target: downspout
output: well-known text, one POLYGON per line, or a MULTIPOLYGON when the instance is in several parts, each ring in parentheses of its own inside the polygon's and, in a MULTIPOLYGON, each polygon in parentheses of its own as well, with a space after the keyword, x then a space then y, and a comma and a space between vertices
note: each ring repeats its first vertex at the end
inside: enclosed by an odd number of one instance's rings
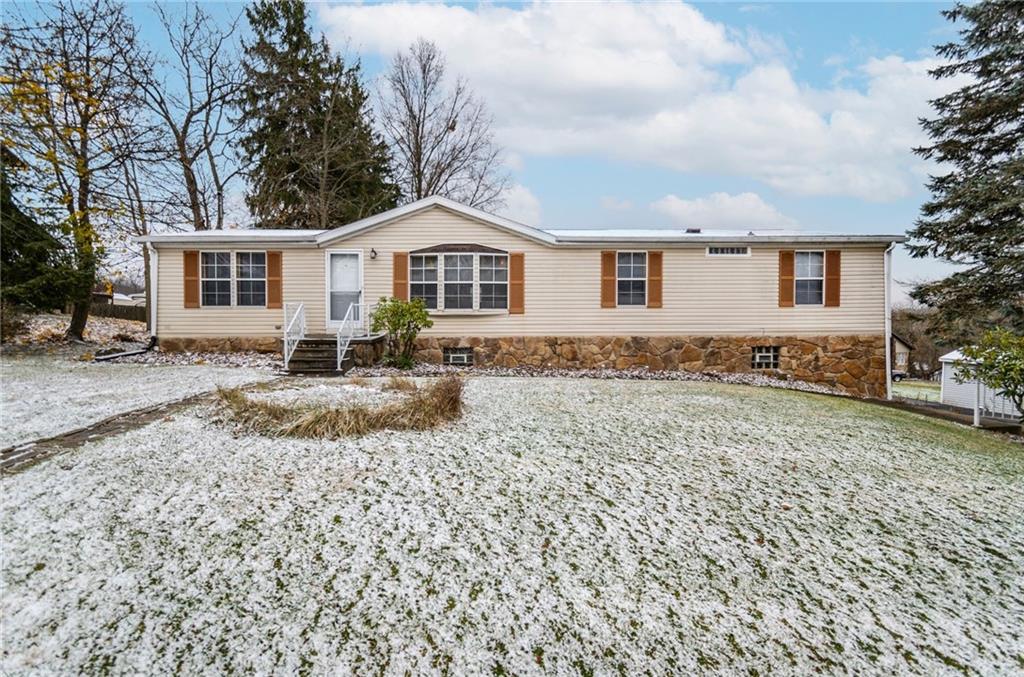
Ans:
POLYGON ((94 361, 105 361, 142 354, 151 351, 158 343, 156 332, 157 308, 157 286, 155 279, 158 275, 158 258, 157 251, 150 242, 145 244, 150 256, 149 301, 151 305, 149 309, 151 321, 150 338, 147 346, 141 349, 106 355, 95 356, 94 361))
POLYGON ((892 252, 896 245, 893 241, 884 252, 884 276, 885 280, 884 293, 885 316, 884 320, 885 340, 885 362, 886 396, 887 401, 892 399, 892 371, 891 367, 892 353, 891 301, 891 264, 892 252))
POLYGON ((146 245, 150 255, 150 281, 149 299, 151 304, 150 311, 150 332, 152 344, 156 344, 157 334, 157 294, 159 273, 158 252, 151 242, 147 242, 146 245))

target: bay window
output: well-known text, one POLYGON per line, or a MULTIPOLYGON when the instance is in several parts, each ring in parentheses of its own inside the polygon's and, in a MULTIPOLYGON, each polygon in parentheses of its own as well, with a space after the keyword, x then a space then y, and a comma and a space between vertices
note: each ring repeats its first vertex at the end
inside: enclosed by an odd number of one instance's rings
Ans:
POLYGON ((510 280, 510 258, 506 252, 478 245, 453 244, 435 246, 408 253, 408 299, 421 299, 429 310, 443 312, 476 312, 505 311, 509 310, 510 280))

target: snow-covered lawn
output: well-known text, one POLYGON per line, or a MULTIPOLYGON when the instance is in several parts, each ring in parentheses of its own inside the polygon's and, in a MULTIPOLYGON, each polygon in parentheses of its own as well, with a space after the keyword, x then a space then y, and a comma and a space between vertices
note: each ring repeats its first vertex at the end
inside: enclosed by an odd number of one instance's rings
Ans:
POLYGON ((915 399, 936 402, 940 401, 941 391, 941 386, 938 382, 930 381, 908 380, 898 382, 894 382, 892 387, 894 397, 915 399))
POLYGON ((264 370, 194 366, 171 367, 84 362, 55 355, 15 355, 0 356, 0 448, 72 430, 120 413, 175 400, 211 389, 217 385, 234 386, 272 378, 273 374, 264 370))
POLYGON ((466 382, 467 415, 450 427, 427 433, 380 433, 344 442, 260 438, 213 425, 202 407, 84 447, 2 480, 4 673, 137 673, 489 674, 784 673, 1010 673, 1024 669, 1021 626, 1024 610, 1024 455, 1019 445, 959 426, 860 402, 787 391, 708 383, 475 378, 466 382))

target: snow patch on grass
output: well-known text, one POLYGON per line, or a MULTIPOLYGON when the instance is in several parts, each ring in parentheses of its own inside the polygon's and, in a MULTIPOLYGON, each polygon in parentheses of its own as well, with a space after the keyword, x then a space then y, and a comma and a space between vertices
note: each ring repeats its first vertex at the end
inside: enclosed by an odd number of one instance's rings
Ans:
POLYGON ((0 395, 0 448, 18 444, 76 429, 118 414, 175 400, 222 386, 231 387, 273 378, 268 372, 234 368, 188 367, 162 367, 82 362, 42 356, 4 356, 0 357, 0 375, 3 385, 0 395))
POLYGON ((1016 446, 966 428, 846 399, 706 383, 473 378, 466 382, 464 419, 430 433, 384 432, 336 442, 250 437, 208 424, 203 408, 103 441, 2 480, 4 672, 315 673, 694 673, 1006 673, 1021 669, 1020 618, 1024 617, 1024 457, 1016 446))

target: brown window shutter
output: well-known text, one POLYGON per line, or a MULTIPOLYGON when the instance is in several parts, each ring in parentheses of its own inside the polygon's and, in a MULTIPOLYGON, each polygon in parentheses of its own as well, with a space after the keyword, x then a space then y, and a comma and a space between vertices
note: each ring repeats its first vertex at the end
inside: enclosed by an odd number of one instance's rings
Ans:
POLYGON ((269 309, 282 309, 283 293, 282 260, 282 251, 266 251, 267 273, 267 283, 266 306, 269 309))
POLYGON ((601 251, 601 308, 615 308, 617 304, 616 301, 616 251, 601 251))
POLYGON ((648 251, 647 262, 647 308, 662 308, 663 296, 663 251, 648 251))
POLYGON ((184 271, 184 308, 200 308, 200 273, 199 252, 194 250, 183 251, 184 271))
POLYGON ((509 254, 509 293, 508 306, 510 314, 524 314, 525 306, 525 301, 524 276, 525 272, 524 259, 524 253, 518 252, 514 252, 509 254))
POLYGON ((794 307, 795 280, 795 252, 792 250, 779 250, 779 307, 794 307))
POLYGON ((392 296, 397 299, 408 300, 409 296, 409 270, 408 253, 404 252, 393 252, 393 287, 392 296))
POLYGON ((827 250, 825 257, 825 270, 824 305, 827 307, 836 307, 840 306, 841 251, 837 250, 827 250))

